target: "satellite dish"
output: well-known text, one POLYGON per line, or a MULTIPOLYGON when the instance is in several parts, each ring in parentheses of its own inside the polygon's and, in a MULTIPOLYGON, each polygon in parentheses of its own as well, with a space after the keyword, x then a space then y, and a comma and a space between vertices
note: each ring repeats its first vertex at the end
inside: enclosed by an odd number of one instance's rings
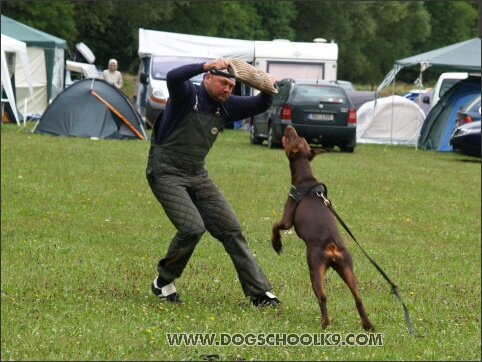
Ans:
POLYGON ((82 55, 86 60, 88 63, 93 64, 95 60, 95 57, 89 47, 82 42, 79 43, 75 45, 77 49, 82 55))

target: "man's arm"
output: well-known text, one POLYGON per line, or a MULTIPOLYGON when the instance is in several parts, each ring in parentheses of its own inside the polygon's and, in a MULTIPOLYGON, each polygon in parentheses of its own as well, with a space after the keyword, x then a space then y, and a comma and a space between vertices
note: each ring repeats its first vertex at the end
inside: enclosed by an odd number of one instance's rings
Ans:
POLYGON ((192 85, 189 79, 199 74, 203 73, 204 70, 202 62, 197 64, 190 64, 178 67, 173 69, 167 73, 166 78, 167 87, 169 92, 169 97, 171 100, 171 102, 177 103, 182 101, 192 85))
POLYGON ((229 114, 229 120, 231 121, 240 120, 252 117, 256 115, 264 112, 270 108, 273 102, 274 95, 261 92, 255 96, 238 96, 232 95, 225 103, 225 105, 229 114))

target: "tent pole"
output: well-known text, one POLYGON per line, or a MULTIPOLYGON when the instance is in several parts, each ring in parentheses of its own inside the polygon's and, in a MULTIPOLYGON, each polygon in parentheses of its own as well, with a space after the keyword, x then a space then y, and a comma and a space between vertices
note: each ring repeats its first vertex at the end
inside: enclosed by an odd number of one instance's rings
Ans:
POLYGON ((396 76, 394 74, 393 83, 392 100, 391 118, 390 136, 390 144, 393 144, 393 122, 394 106, 395 88, 395 80, 396 76))
POLYGON ((23 122, 25 128, 26 126, 26 119, 27 115, 26 117, 27 111, 27 98, 26 97, 24 103, 24 107, 23 122))
MULTIPOLYGON (((423 80, 423 72, 431 65, 428 61, 423 61, 420 63, 421 65, 419 77, 415 82, 418 87, 419 91, 418 102, 418 111, 421 108, 422 94, 421 92, 423 87, 422 78, 423 80)), ((419 120, 418 122, 419 112, 417 115, 417 130, 420 135, 420 131, 421 127, 419 127, 419 120)), ((418 138, 417 141, 415 145, 415 150, 418 150, 418 138)), ((422 125, 424 120, 421 121, 422 125)))

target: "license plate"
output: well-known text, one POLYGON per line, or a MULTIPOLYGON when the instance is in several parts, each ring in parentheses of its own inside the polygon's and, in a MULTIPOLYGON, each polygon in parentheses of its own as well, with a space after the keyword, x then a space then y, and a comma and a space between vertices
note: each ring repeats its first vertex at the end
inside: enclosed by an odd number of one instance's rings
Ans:
POLYGON ((314 120, 322 120, 331 121, 334 119, 334 115, 332 114, 309 114, 308 117, 309 119, 314 120))

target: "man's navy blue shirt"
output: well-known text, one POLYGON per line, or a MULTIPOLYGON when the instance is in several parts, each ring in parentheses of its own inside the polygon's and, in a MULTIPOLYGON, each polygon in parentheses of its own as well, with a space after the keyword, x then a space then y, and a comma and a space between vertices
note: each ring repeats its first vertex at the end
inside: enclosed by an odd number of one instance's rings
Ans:
POLYGON ((197 98, 198 102, 198 110, 201 112, 214 114, 219 110, 222 124, 233 122, 249 118, 268 110, 273 101, 273 95, 261 92, 255 96, 244 96, 230 95, 228 99, 221 104, 211 98, 206 89, 203 82, 200 85, 194 84, 189 80, 194 76, 204 72, 203 63, 186 65, 176 68, 167 73, 166 78, 169 95, 161 122, 158 129, 156 137, 156 143, 161 144, 171 134, 182 119, 192 110, 197 98))

